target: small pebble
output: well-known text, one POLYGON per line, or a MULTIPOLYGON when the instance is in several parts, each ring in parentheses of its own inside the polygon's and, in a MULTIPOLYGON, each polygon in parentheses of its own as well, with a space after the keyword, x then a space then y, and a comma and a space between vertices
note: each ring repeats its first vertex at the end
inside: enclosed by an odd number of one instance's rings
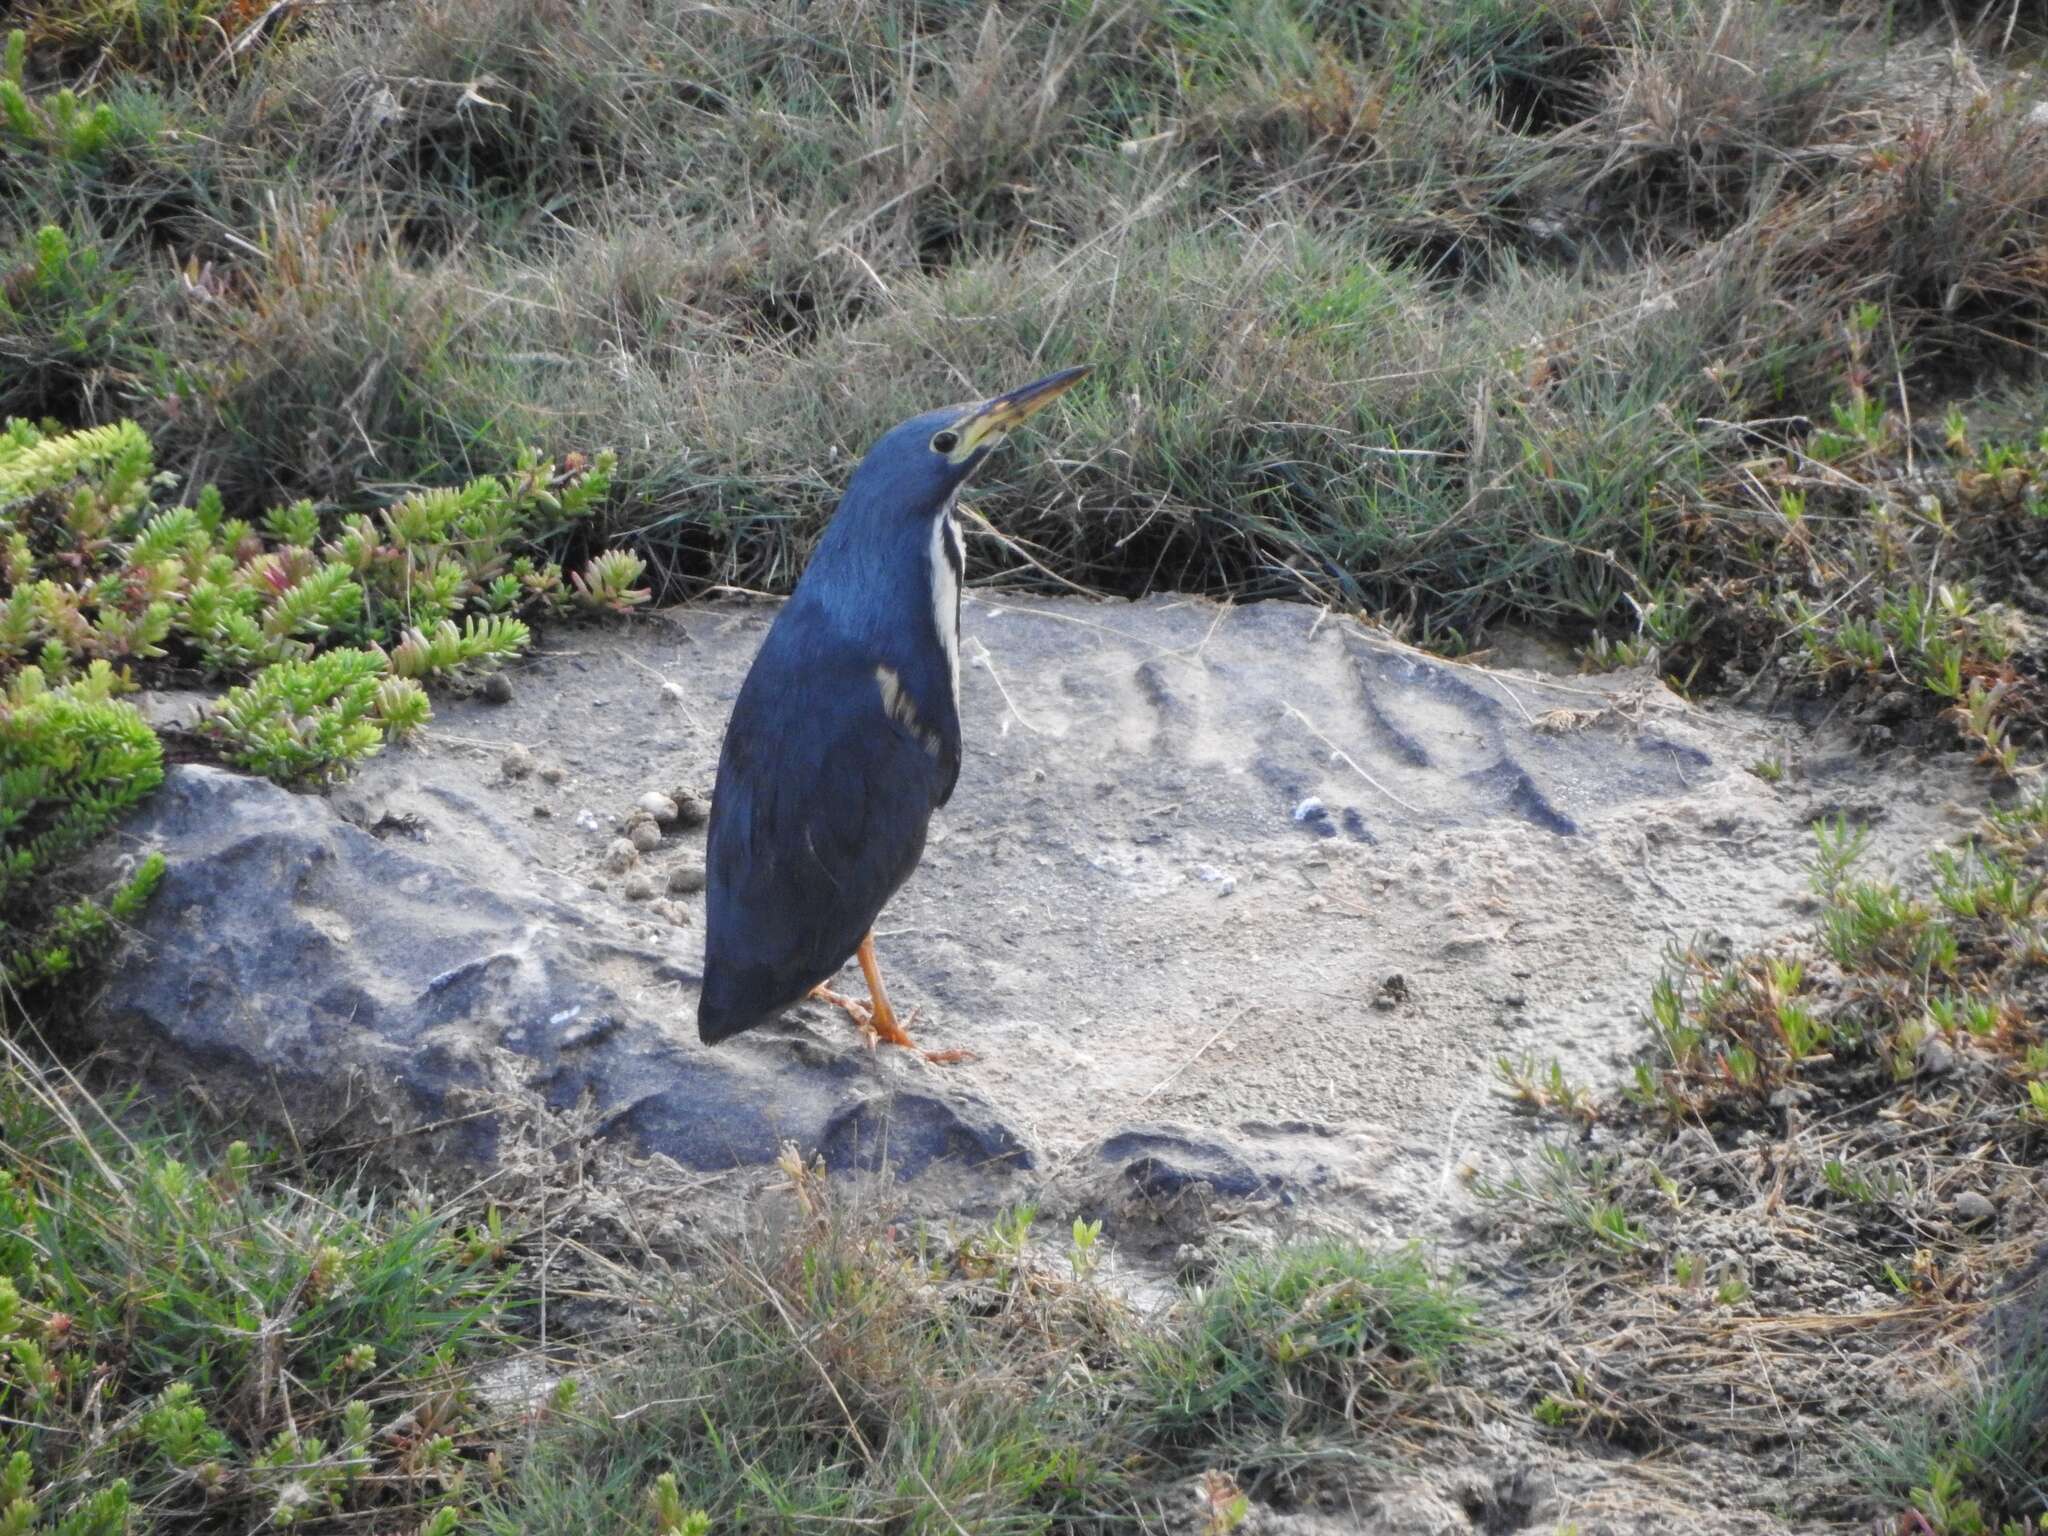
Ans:
POLYGON ((1953 1202, 1954 1215, 1959 1222, 1966 1224, 1976 1224, 1994 1219, 1996 1207, 1988 1197, 1977 1191, 1966 1190, 1956 1196, 1953 1202))
POLYGON ((524 745, 514 744, 505 754, 501 761, 501 771, 507 779, 525 779, 534 772, 536 765, 533 755, 524 745))
POLYGON ((678 818, 678 807, 675 801, 668 796, 655 790, 642 795, 636 803, 639 808, 654 817, 656 821, 665 824, 674 823, 678 818))
POLYGON ((642 901, 650 900, 654 895, 654 883, 645 872, 635 871, 627 876, 622 889, 627 900, 642 901))
POLYGON ((607 869, 613 873, 622 873, 632 867, 638 860, 638 851, 631 842, 622 837, 613 840, 607 849, 604 862, 607 869))
POLYGON ((1927 1076, 1941 1076, 1951 1071, 1954 1065, 1954 1050, 1938 1035, 1932 1035, 1923 1041, 1917 1052, 1918 1071, 1927 1076))
POLYGON ((691 863, 676 866, 668 876, 667 888, 671 894, 688 894, 704 890, 706 883, 706 873, 702 865, 691 863))
POLYGON ((652 821, 640 821, 633 825, 627 835, 627 839, 635 849, 642 853, 651 852, 660 846, 661 834, 659 826, 652 821))
POLYGON ((567 776, 566 769, 558 763, 550 762, 542 765, 539 769, 539 776, 546 782, 552 784, 559 784, 565 780, 567 776))
POLYGON ((536 803, 531 809, 532 815, 538 819, 548 819, 552 817, 553 811, 551 807, 544 803, 536 803))
POLYGON ((493 672, 484 679, 480 690, 482 698, 487 702, 495 704, 509 703, 514 695, 509 678, 501 672, 493 672))
POLYGON ((687 696, 684 690, 678 685, 672 682, 665 682, 661 685, 660 692, 665 703, 674 706, 681 706, 685 701, 687 696))
POLYGON ((677 788, 669 797, 677 808, 677 821, 686 828, 701 825, 708 819, 709 811, 705 800, 688 788, 677 788))

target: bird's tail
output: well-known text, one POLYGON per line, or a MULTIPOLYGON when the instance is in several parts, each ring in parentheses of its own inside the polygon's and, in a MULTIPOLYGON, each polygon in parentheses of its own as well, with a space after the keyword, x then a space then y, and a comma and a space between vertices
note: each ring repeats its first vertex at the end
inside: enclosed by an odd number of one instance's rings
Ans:
POLYGON ((749 1030, 773 1016, 777 1009, 762 1006, 758 992, 728 970, 707 967, 698 1007, 699 1040, 708 1045, 714 1045, 749 1030))

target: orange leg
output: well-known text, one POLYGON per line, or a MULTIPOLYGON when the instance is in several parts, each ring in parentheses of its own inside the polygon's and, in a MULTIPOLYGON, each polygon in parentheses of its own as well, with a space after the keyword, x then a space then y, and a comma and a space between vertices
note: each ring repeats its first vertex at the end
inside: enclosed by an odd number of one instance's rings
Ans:
MULTIPOLYGON (((832 991, 822 984, 813 990, 812 997, 842 1008, 868 1037, 870 1046, 882 1042, 914 1050, 918 1048, 899 1022, 889 1001, 876 957, 873 935, 871 931, 861 942, 857 955, 870 995, 870 1002, 864 1005, 853 999, 832 991)), ((918 1052, 928 1061, 937 1064, 952 1064, 975 1059, 970 1051, 956 1050, 918 1052)))

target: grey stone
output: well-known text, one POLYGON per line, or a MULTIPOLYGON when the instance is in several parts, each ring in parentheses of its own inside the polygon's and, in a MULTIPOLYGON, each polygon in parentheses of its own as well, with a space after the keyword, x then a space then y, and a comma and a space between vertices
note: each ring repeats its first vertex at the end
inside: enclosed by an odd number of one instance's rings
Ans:
POLYGON ((498 704, 510 703, 513 697, 513 689, 509 678, 503 672, 493 672, 484 679, 480 689, 480 695, 487 702, 498 704))
POLYGON ((1975 1224, 1992 1220, 1996 1214, 1996 1208, 1992 1200, 1980 1192, 1966 1189, 1954 1198, 1952 1209, 1957 1220, 1965 1224, 1975 1224))
MULTIPOLYGON (((1811 797, 1777 794, 1742 766, 1788 750, 1784 727, 1685 705, 1645 676, 1556 678, 1439 661, 1339 617, 1277 602, 1221 608, 1184 597, 1102 604, 965 597, 960 702, 968 749, 955 796, 934 819, 924 861, 875 926, 884 974, 920 1045, 977 1051, 978 1064, 945 1069, 888 1048, 870 1054, 835 1012, 807 1006, 708 1053, 694 1039, 703 819, 726 716, 774 610, 763 603, 706 604, 593 632, 590 643, 523 662, 512 702, 437 698, 437 729, 365 763, 348 787, 372 843, 439 870, 416 897, 371 870, 356 909, 297 911, 298 857, 209 921, 253 926, 250 947, 309 930, 352 952, 257 994, 284 1043, 325 987, 355 986, 384 1012, 375 1031, 335 1004, 322 1041, 288 1091, 387 1103, 420 1064, 394 1019, 442 969, 436 951, 510 955, 513 981, 550 956, 559 991, 419 1036, 477 1077, 471 1109, 527 1094, 570 1105, 587 1092, 620 1135, 690 1134, 689 1160, 764 1156, 779 1131, 845 1156, 892 1114, 917 1119, 912 1156, 1013 1162, 1002 1126, 1028 1126, 1062 1190, 1140 1226, 1161 1245, 1200 1240, 1199 1199, 1152 1200, 1138 1191, 1208 1187, 1248 1203, 1310 1189, 1369 1210, 1387 1231, 1432 1230, 1457 1206, 1444 1188, 1446 1150, 1491 1144, 1497 1111, 1473 1091, 1474 1027, 1491 1027, 1586 1063, 1634 1046, 1639 1028, 1614 998, 1646 993, 1675 924, 1750 948, 1808 882, 1804 827, 1822 797, 1865 819, 1885 807, 1874 855, 1901 862, 1946 814, 1887 763, 1882 787, 1832 736, 1813 743, 1811 797), (677 814, 656 854, 604 862, 643 794, 672 785, 677 814), (596 1043, 550 1041, 539 1005, 616 1019, 596 1043), (650 696, 649 673, 691 677, 689 710, 668 711, 650 696), (931 1098, 966 1128, 942 1137, 893 1087, 931 1098), (1342 1126, 1337 1136, 1247 1129, 1255 1117, 1342 1126), (505 780, 496 766, 516 742, 537 762, 529 780, 505 780), (1553 731, 1539 722, 1603 708, 1600 725, 1553 731), (1371 1007, 1395 972, 1410 988, 1398 1007, 1371 1007), (653 880, 654 900, 623 899, 634 873, 653 880), (1540 1017, 1500 1009, 1511 992, 1542 1006, 1540 1017), (1227 900, 1200 865, 1237 879, 1227 900), (1453 934, 1475 939, 1466 955, 1440 952, 1453 934)), ((219 1073, 262 1109, 276 1042, 219 1073)), ((211 831, 169 847, 174 861, 214 859, 211 831)), ((192 959, 121 987, 177 985, 192 959)), ((167 1030, 198 1029, 154 1002, 167 1030)), ((863 995, 850 965, 833 984, 863 995)))
POLYGON ((1032 1164, 1030 1149, 974 1093, 918 1065, 906 1091, 890 1087, 908 1065, 853 1049, 822 1061, 765 1028, 714 1050, 699 1044, 687 1007, 665 1017, 644 1014, 640 1000, 694 989, 695 972, 617 939, 576 908, 532 891, 478 883, 408 843, 378 838, 343 820, 326 801, 206 766, 179 765, 127 830, 130 842, 164 849, 168 873, 83 1025, 92 1035, 176 1078, 203 1080, 218 1098, 245 1094, 249 1111, 289 1117, 302 1139, 333 1131, 355 1140, 366 1123, 406 1128, 465 1116, 442 1150, 487 1163, 511 1113, 594 1104, 603 1132, 701 1171, 771 1163, 785 1140, 839 1168, 887 1166, 907 1178, 941 1161, 993 1176, 1032 1164))
POLYGON ((1231 1197, 1279 1196, 1284 1203, 1292 1203, 1281 1175, 1255 1169, 1242 1151, 1213 1136, 1204 1135, 1174 1124, 1140 1125, 1107 1137, 1097 1148, 1098 1159, 1115 1167, 1136 1192, 1155 1198, 1170 1198, 1195 1185, 1207 1185, 1215 1194, 1231 1197))
POLYGON ((659 826, 651 820, 635 822, 627 833, 627 839, 635 850, 642 853, 652 852, 660 846, 662 838, 659 826))

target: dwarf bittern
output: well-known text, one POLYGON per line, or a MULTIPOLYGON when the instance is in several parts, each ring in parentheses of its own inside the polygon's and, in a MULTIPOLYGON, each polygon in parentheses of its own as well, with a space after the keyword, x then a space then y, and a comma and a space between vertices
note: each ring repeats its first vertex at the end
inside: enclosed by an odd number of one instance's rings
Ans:
POLYGON ((890 1005, 875 957, 872 925, 920 861, 931 815, 953 792, 961 761, 957 631, 964 552, 956 514, 958 489, 1005 435, 1074 384, 1088 370, 1076 367, 978 404, 946 408, 915 417, 886 433, 863 458, 796 589, 774 622, 739 693, 721 752, 708 830, 705 964, 698 1018, 702 1041, 722 1042, 814 994, 845 1009, 875 1040, 913 1045, 890 1005), (825 984, 857 953, 870 995, 867 1005, 825 990, 825 984))

